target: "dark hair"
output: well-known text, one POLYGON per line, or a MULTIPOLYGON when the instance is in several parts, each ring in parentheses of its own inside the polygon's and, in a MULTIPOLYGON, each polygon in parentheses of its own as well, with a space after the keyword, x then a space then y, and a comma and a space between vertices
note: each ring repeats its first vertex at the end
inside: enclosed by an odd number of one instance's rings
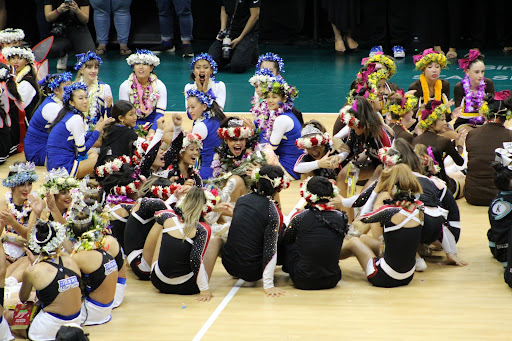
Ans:
MULTIPOLYGON (((56 118, 50 125, 48 129, 48 132, 52 132, 51 131, 55 125, 61 121, 67 113, 67 112, 72 111, 73 108, 68 101, 67 103, 63 103, 63 107, 59 112, 56 118)), ((74 95, 77 90, 81 90, 82 89, 77 89, 72 92, 70 97, 70 101, 73 100, 74 95)), ((84 117, 83 113, 80 113, 80 117, 85 118, 84 117)))
POLYGON ((128 185, 138 178, 135 168, 134 168, 128 164, 123 164, 118 172, 114 172, 113 174, 108 175, 102 179, 98 179, 102 187, 106 194, 110 194, 112 189, 116 186, 126 186, 128 185))
POLYGON ((215 120, 216 118, 219 122, 223 122, 226 118, 225 114, 224 113, 216 101, 213 101, 213 102, 210 108, 209 109, 215 116, 215 120))
POLYGON ((120 123, 118 116, 123 116, 123 117, 130 111, 134 108, 134 106, 131 102, 124 100, 119 100, 114 103, 114 104, 112 108, 111 115, 116 121, 118 123, 120 123))
MULTIPOLYGON (((273 196, 277 192, 278 188, 274 188, 270 182, 270 181, 264 178, 260 178, 253 186, 253 190, 257 193, 266 196, 273 196)), ((261 177, 266 175, 272 180, 279 177, 284 177, 284 172, 282 168, 278 166, 266 165, 261 167, 259 173, 261 177)))
MULTIPOLYGON (((17 161, 13 163, 13 166, 17 166, 17 165, 25 163, 22 161, 17 161)), ((8 177, 15 175, 18 172, 10 171, 9 170, 8 177)))
POLYGON ((302 112, 300 111, 294 106, 291 111, 293 111, 292 112, 298 120, 301 125, 304 125, 304 122, 302 112))
POLYGON ((274 66, 277 71, 276 75, 275 76, 281 75, 279 64, 277 61, 271 60, 262 60, 260 64, 260 71, 261 70, 264 68, 261 68, 261 64, 264 62, 269 62, 273 63, 274 66))
POLYGON ((51 224, 50 222, 44 221, 40 219, 38 219, 34 227, 33 227, 36 231, 35 235, 37 239, 36 243, 41 247, 41 252, 39 253, 45 253, 47 254, 42 248, 52 240, 52 238, 49 238, 49 240, 43 243, 41 242, 37 242, 38 241, 43 241, 47 239, 50 232, 52 236, 56 236, 56 232, 54 228, 51 224))
POLYGON ((367 99, 361 96, 357 96, 353 99, 357 101, 357 112, 352 108, 349 109, 349 112, 353 114, 359 120, 365 136, 368 137, 378 138, 382 133, 382 123, 371 105, 367 99))
MULTIPOLYGON (((333 193, 333 189, 332 184, 328 178, 321 176, 313 176, 309 181, 307 187, 308 191, 321 197, 331 197, 333 193)), ((329 201, 326 199, 322 199, 317 203, 325 203, 329 201)))
POLYGON ((45 81, 44 86, 40 86, 40 93, 41 95, 39 100, 36 106, 37 109, 43 101, 49 96, 52 94, 53 94, 53 90, 51 90, 50 86, 49 86, 52 81, 58 77, 59 76, 55 74, 53 75, 49 75, 46 82, 45 81))
MULTIPOLYGON (((484 63, 485 56, 482 54, 481 53, 478 57, 473 60, 469 61, 467 68, 468 69, 470 69, 474 63, 480 62, 484 63)), ((469 53, 464 56, 465 59, 469 59, 469 53)))
MULTIPOLYGON (((6 82, 5 82, 7 86, 7 89, 11 95, 13 95, 16 99, 20 101, 22 100, 20 95, 17 89, 17 85, 15 80, 11 75, 11 78, 10 76, 6 82)), ((7 65, 3 63, 0 63, 0 69, 6 69, 9 73, 10 75, 11 71, 11 68, 7 65)))
MULTIPOLYGON (((402 138, 398 138, 394 140, 392 148, 396 149, 400 153, 400 157, 401 163, 407 164, 411 169, 411 170, 415 172, 422 173, 422 169, 419 157, 415 152, 411 144, 402 138)), ((393 151, 391 148, 390 155, 393 155, 393 151)))
MULTIPOLYGON (((93 223, 92 218, 90 222, 84 223, 78 223, 74 220, 70 220, 70 225, 73 233, 75 236, 75 238, 79 238, 82 234, 90 230, 93 223)), ((85 206, 84 208, 77 212, 73 214, 74 218, 78 220, 82 220, 86 219, 92 214, 90 206, 85 206)))
MULTIPOLYGON (((508 98, 502 101, 494 99, 494 94, 489 93, 484 97, 484 101, 488 102, 489 112, 495 113, 505 108, 509 110, 512 110, 512 97, 508 97, 508 98)), ((495 119, 498 119, 503 124, 506 120, 506 116, 504 115, 496 115, 495 119)))
POLYGON ((494 161, 491 165, 495 171, 494 176, 494 183, 499 190, 504 191, 508 191, 511 189, 510 182, 512 179, 512 170, 511 170, 507 167, 503 166, 500 162, 494 161))
POLYGON ((314 119, 304 123, 303 124, 302 126, 303 128, 308 125, 312 125, 313 126, 319 130, 323 133, 327 132, 326 131, 326 129, 322 123, 314 119))

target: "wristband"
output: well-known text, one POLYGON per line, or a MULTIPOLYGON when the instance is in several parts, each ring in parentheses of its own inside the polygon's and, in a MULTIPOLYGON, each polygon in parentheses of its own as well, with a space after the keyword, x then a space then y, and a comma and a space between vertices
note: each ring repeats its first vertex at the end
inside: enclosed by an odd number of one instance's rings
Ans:
POLYGON ((54 11, 55 12, 59 15, 62 14, 58 11, 57 7, 54 11))

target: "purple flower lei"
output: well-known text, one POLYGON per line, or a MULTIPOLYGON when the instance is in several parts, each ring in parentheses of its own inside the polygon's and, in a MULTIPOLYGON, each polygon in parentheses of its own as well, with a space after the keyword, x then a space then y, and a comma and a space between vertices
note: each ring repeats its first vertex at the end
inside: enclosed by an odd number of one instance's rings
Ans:
POLYGON ((469 76, 468 78, 467 74, 462 81, 463 88, 465 93, 465 106, 464 111, 468 113, 478 111, 478 109, 482 105, 485 94, 485 83, 483 78, 477 88, 477 92, 476 97, 471 89, 469 76))
POLYGON ((294 104, 288 103, 286 103, 281 106, 275 111, 269 111, 269 117, 267 121, 266 129, 264 132, 264 137, 269 141, 273 130, 273 126, 277 117, 281 115, 283 113, 287 111, 292 109, 293 105, 294 104))
POLYGON ((116 204, 125 203, 132 203, 135 201, 123 195, 115 195, 109 194, 106 199, 106 202, 109 204, 118 205, 116 204))

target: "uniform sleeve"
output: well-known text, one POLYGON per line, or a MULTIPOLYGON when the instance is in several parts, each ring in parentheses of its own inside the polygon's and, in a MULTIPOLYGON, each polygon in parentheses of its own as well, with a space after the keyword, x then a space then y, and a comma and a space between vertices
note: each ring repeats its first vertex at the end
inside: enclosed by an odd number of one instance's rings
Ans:
POLYGON ((463 87, 461 82, 460 82, 456 84, 454 88, 454 97, 455 107, 457 107, 461 106, 462 100, 464 96, 464 92, 463 87))
POLYGON ((296 213, 291 219, 289 225, 285 230, 284 239, 287 243, 291 243, 295 242, 296 239, 300 221, 305 213, 307 211, 302 211, 304 212, 296 213))
POLYGON ((112 97, 112 92, 110 86, 107 84, 102 84, 103 88, 103 92, 99 97, 98 95, 98 100, 100 107, 100 112, 102 116, 106 115, 109 117, 111 116, 110 112, 112 107, 108 108, 107 109, 106 102, 106 98, 108 97, 112 97))
POLYGON ((197 285, 200 291, 204 291, 209 289, 209 279, 204 266, 203 262, 203 258, 209 242, 211 235, 211 230, 209 226, 205 224, 197 224, 196 237, 193 244, 190 256, 190 262, 192 271, 196 274, 197 278, 197 285))
POLYGON ((334 135, 334 137, 342 139, 344 139, 348 137, 350 132, 350 128, 347 124, 346 126, 342 128, 339 132, 334 135))
POLYGON ((78 115, 73 115, 66 123, 66 128, 71 134, 75 142, 75 146, 78 152, 78 155, 81 156, 85 155, 90 148, 94 145, 99 136, 99 131, 95 130, 90 134, 86 138, 86 127, 82 117, 78 115))
POLYGON ((143 156, 142 160, 140 164, 140 168, 141 174, 145 176, 145 177, 149 177, 151 174, 151 167, 156 158, 159 149, 161 145, 161 135, 159 139, 157 132, 154 139, 152 140, 155 141, 155 138, 158 139, 154 144, 152 142, 152 146, 153 145, 150 150, 149 146, 148 149, 144 156, 143 156))
POLYGON ((280 115, 275 119, 272 132, 270 138, 270 142, 274 149, 278 147, 286 132, 288 132, 293 129, 294 125, 293 119, 289 117, 284 115, 280 115))
POLYGON ((160 96, 157 102, 157 104, 155 110, 157 113, 164 114, 166 110, 167 106, 167 91, 166 87, 162 81, 158 79, 157 82, 158 89, 160 96))
POLYGON ((167 219, 171 219, 174 217, 176 217, 176 214, 171 210, 162 210, 164 211, 159 211, 155 213, 156 219, 156 223, 163 226, 165 222, 167 219))
POLYGON ((274 272, 277 262, 277 243, 279 230, 283 222, 278 210, 274 203, 270 201, 269 204, 269 216, 268 223, 265 229, 264 238, 263 263, 263 286, 265 290, 274 287, 274 272))
POLYGON ((451 156, 453 160, 458 166, 462 166, 464 164, 464 160, 460 154, 458 152, 455 145, 455 142, 450 140, 446 139, 444 151, 447 155, 451 156))
POLYGON ((304 156, 308 155, 306 153, 302 155, 301 155, 297 161, 294 167, 294 172, 301 174, 303 174, 311 172, 320 168, 318 165, 318 161, 313 161, 307 162, 309 161, 304 161, 304 156))
POLYGON ((203 140, 208 136, 208 130, 206 126, 203 122, 199 122, 194 125, 192 129, 192 133, 200 135, 203 140))
POLYGON ((216 91, 215 96, 216 94, 216 101, 219 106, 222 109, 220 110, 224 110, 226 99, 226 87, 224 83, 220 81, 218 82, 216 82, 216 91))
POLYGON ((380 223, 383 225, 390 222, 392 217, 397 213, 398 213, 400 209, 392 206, 384 205, 375 211, 361 216, 361 221, 364 223, 380 223))
POLYGON ((42 115, 45 120, 50 124, 53 122, 58 115, 59 111, 62 109, 62 105, 55 103, 48 103, 43 107, 42 111, 42 115))
POLYGON ((119 100, 124 100, 129 101, 129 92, 130 90, 128 85, 128 81, 126 80, 120 85, 119 92, 119 100))
MULTIPOLYGON (((373 191, 375 189, 378 182, 377 178, 371 185, 362 191, 359 195, 355 195, 349 198, 343 198, 342 201, 342 205, 345 207, 361 207, 367 203, 370 198, 373 191)), ((369 210, 372 211, 373 207, 369 210)), ((373 202, 372 205, 373 206, 373 202)))
POLYGON ((37 93, 36 91, 31 84, 27 81, 23 80, 17 86, 18 93, 19 93, 23 102, 23 108, 26 108, 31 102, 37 93))
POLYGON ((183 132, 182 130, 172 142, 170 148, 165 152, 164 157, 164 162, 165 168, 166 168, 173 163, 178 160, 178 155, 182 147, 183 141, 183 132))

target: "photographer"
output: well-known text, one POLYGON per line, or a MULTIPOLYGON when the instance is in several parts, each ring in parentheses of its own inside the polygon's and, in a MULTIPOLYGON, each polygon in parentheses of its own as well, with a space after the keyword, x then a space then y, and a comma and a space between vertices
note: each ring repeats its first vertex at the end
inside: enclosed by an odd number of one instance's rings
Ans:
POLYGON ((231 71, 238 73, 244 72, 250 67, 253 56, 257 56, 259 29, 260 0, 220 0, 221 8, 220 20, 221 24, 220 31, 215 41, 209 49, 209 53, 221 68, 231 62, 231 71))
POLYGON ((45 5, 44 9, 46 20, 53 25, 50 34, 55 37, 49 56, 55 58, 59 58, 57 64, 57 69, 64 71, 67 67, 68 52, 72 51, 77 54, 95 50, 95 45, 90 32, 87 26, 89 19, 89 12, 90 8, 88 0, 45 0, 45 5))

